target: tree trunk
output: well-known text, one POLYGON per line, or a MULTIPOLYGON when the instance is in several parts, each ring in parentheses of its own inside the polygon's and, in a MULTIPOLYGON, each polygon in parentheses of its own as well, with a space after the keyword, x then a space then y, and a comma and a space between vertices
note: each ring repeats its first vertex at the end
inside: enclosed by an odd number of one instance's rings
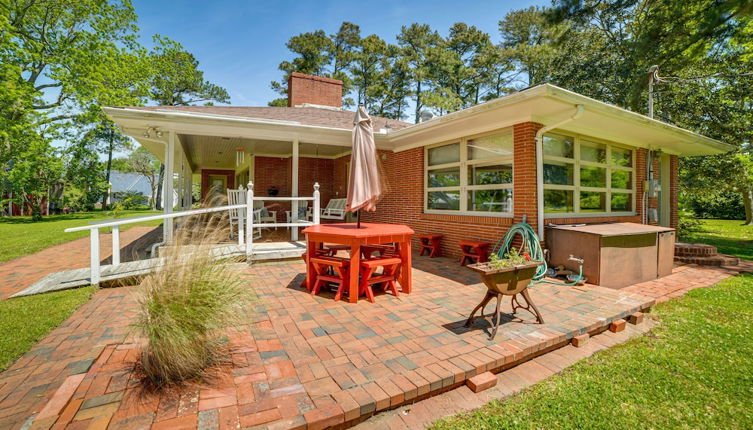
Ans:
POLYGON ((155 192, 155 209, 159 210, 163 210, 162 203, 162 195, 164 178, 164 174, 165 166, 161 162, 159 173, 157 185, 155 192))
POLYGON ((114 131, 110 130, 109 142, 108 157, 107 165, 106 170, 106 182, 108 187, 103 197, 102 204, 102 210, 108 210, 107 203, 110 196, 111 192, 110 182, 113 152, 114 140, 114 131))
POLYGON ((742 198, 745 210, 745 225, 753 225, 753 186, 747 186, 742 192, 742 198))

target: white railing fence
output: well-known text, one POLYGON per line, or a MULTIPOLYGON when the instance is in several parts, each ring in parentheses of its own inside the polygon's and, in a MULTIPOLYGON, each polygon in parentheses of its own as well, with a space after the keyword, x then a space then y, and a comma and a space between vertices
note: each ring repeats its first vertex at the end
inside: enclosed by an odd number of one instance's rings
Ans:
POLYGON ((158 220, 171 220, 179 218, 222 211, 240 210, 246 221, 238 223, 238 245, 244 248, 247 258, 251 256, 253 251, 253 229, 271 227, 293 227, 293 231, 297 231, 297 227, 303 227, 320 223, 320 200, 319 183, 314 183, 314 191, 311 197, 254 197, 253 183, 249 181, 246 202, 242 204, 229 205, 138 217, 125 218, 65 229, 64 232, 72 232, 90 230, 90 281, 92 285, 98 285, 101 279, 100 272, 100 229, 110 228, 112 236, 112 265, 120 264, 120 226, 123 225, 158 220), (291 201, 295 210, 292 223, 254 223, 253 216, 246 216, 246 214, 253 214, 254 201, 272 201, 291 201), (313 221, 297 221, 297 205, 298 201, 313 201, 313 221))

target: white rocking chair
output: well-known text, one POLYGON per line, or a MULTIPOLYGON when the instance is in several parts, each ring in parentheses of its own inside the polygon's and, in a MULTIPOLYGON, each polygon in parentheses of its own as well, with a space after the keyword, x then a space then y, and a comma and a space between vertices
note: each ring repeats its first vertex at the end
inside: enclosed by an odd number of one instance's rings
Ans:
MULTIPOLYGON (((261 223, 277 223, 277 211, 270 211, 266 209, 264 201, 254 200, 254 210, 260 210, 260 217, 261 223)), ((274 227, 275 231, 278 228, 274 227)))
MULTIPOLYGON (((230 233, 231 238, 236 238, 236 232, 239 228, 239 223, 245 222, 245 209, 229 209, 230 233)), ((242 186, 238 189, 227 189, 228 205, 246 204, 246 191, 242 186)))
POLYGON ((321 219, 330 219, 343 220, 345 219, 346 211, 345 212, 346 199, 330 199, 326 207, 321 209, 321 219))

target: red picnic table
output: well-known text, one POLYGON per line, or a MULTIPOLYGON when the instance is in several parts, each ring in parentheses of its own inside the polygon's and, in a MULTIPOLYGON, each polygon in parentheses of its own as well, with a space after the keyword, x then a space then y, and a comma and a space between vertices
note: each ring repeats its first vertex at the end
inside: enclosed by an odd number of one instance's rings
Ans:
POLYGON ((351 273, 357 274, 348 278, 349 302, 353 303, 357 302, 359 285, 358 271, 361 255, 361 246, 368 245, 380 245, 393 243, 397 245, 403 268, 400 272, 398 281, 402 288, 403 293, 411 293, 412 262, 411 257, 411 238, 414 233, 412 229, 404 225, 391 224, 361 223, 361 227, 357 228, 355 223, 335 223, 309 226, 302 231, 306 236, 307 244, 307 259, 308 263, 306 279, 307 285, 313 285, 315 273, 312 262, 317 248, 320 244, 327 243, 341 244, 350 246, 350 261, 351 273))

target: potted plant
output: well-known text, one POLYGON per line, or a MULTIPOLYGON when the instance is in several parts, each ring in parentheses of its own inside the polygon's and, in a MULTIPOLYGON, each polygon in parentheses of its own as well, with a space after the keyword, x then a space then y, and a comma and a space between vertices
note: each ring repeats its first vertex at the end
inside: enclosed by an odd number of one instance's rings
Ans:
POLYGON ((520 253, 517 249, 513 248, 502 258, 495 254, 486 262, 472 264, 466 267, 480 274, 482 280, 487 288, 487 292, 483 300, 475 307, 465 325, 470 326, 477 311, 482 309, 482 317, 488 320, 493 327, 490 340, 494 338, 500 321, 500 307, 502 296, 512 296, 512 312, 515 313, 518 308, 523 308, 535 315, 539 323, 543 324, 543 318, 529 296, 527 289, 536 273, 537 268, 543 263, 531 260, 529 253, 520 253), (497 298, 494 322, 483 315, 483 309, 492 298, 497 298), (518 294, 522 295, 526 303, 522 305, 517 298, 518 294))

